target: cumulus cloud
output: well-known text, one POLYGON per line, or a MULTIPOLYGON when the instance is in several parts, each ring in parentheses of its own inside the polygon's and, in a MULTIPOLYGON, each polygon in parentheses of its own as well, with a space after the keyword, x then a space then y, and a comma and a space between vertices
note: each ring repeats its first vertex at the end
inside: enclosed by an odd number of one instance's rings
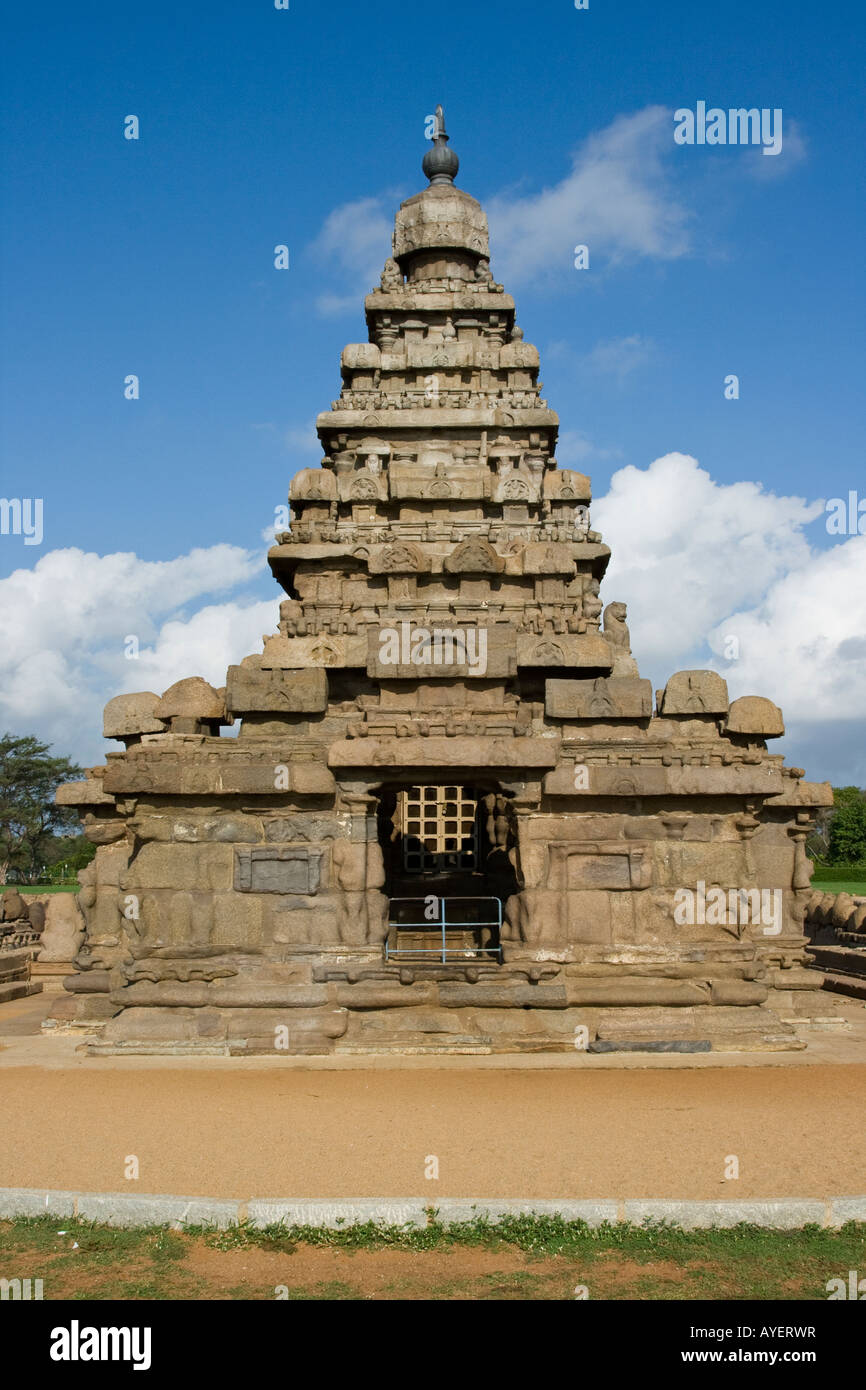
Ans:
POLYGON ((824 512, 824 501, 774 495, 755 482, 717 483, 692 457, 672 452, 643 470, 630 466, 614 473, 608 494, 593 505, 593 520, 614 552, 601 597, 607 602, 619 597, 628 603, 632 647, 644 673, 660 686, 674 670, 693 667, 719 670, 727 679, 731 696, 762 694, 782 706, 789 733, 784 745, 798 761, 805 756, 799 740, 816 761, 811 773, 848 781, 866 778, 862 749, 866 650, 866 536, 852 536, 820 548, 805 532, 824 512), (859 744, 833 736, 834 726, 859 726, 859 744), (839 763, 842 747, 847 747, 847 763, 839 763))
POLYGON ((385 259, 391 254, 391 238, 393 227, 393 208, 389 207, 385 197, 365 197, 339 206, 330 213, 312 247, 315 258, 335 266, 339 275, 347 282, 347 292, 342 294, 329 292, 318 297, 317 307, 321 314, 331 315, 357 311, 360 296, 367 294, 378 282, 385 259))
MULTIPOLYGON (((773 494, 757 482, 719 483, 690 456, 671 452, 643 469, 628 465, 613 474, 608 493, 593 504, 593 520, 614 552, 601 598, 627 601, 633 649, 643 674, 660 687, 676 669, 713 668, 725 675, 732 695, 761 694, 782 705, 789 737, 773 746, 815 777, 866 784, 863 713, 866 684, 866 536, 826 538, 823 501, 773 494)), ((53 551, 0 582, 0 729, 35 734, 84 762, 100 760, 105 748, 100 737, 102 705, 114 694, 140 689, 162 690, 185 675, 200 674, 219 687, 229 665, 261 649, 261 637, 277 628, 278 596, 262 601, 250 587, 265 571, 264 557, 229 545, 218 545, 163 562, 144 561, 132 554, 94 555, 75 549, 53 551), (131 635, 138 639, 139 657, 130 661, 123 653, 131 635)), ((577 435, 561 460, 579 461, 591 444, 577 435)))
POLYGON ((497 277, 515 285, 550 276, 573 264, 573 246, 583 243, 589 247, 591 264, 600 256, 606 264, 637 258, 671 260, 686 255, 690 249, 689 223, 692 215, 674 189, 670 163, 675 151, 671 110, 653 105, 631 115, 617 117, 611 124, 587 138, 573 154, 571 171, 558 183, 534 194, 503 193, 487 203, 497 277))
POLYGON ((597 445, 580 431, 572 430, 564 430, 559 433, 556 453, 558 465, 562 467, 583 469, 589 460, 606 460, 621 457, 621 450, 607 448, 597 445))
POLYGON ((276 627, 277 601, 262 602, 235 596, 226 602, 206 604, 207 599, 247 588, 265 569, 264 557, 231 545, 215 545, 168 561, 146 562, 130 552, 101 556, 72 548, 48 552, 29 570, 20 569, 0 581, 0 727, 15 733, 33 733, 80 760, 93 761, 102 756, 101 710, 108 697, 126 691, 152 689, 159 693, 185 675, 200 674, 218 686, 224 684, 227 665, 260 648, 261 634, 276 627), (137 646, 137 660, 125 656, 137 646))

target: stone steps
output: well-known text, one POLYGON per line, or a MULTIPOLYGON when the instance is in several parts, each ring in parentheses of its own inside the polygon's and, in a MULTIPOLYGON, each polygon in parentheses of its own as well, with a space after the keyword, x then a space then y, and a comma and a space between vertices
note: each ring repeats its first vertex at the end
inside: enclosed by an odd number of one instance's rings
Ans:
POLYGON ((823 990, 866 1001, 866 948, 862 945, 853 946, 834 944, 810 945, 810 954, 814 957, 813 968, 823 973, 823 990))
POLYGON ((826 973, 824 988, 830 991, 866 1001, 866 977, 843 974, 826 973))
POLYGON ((20 950, 10 951, 0 953, 0 1004, 41 992, 42 988, 41 983, 31 980, 31 951, 25 948, 20 950))

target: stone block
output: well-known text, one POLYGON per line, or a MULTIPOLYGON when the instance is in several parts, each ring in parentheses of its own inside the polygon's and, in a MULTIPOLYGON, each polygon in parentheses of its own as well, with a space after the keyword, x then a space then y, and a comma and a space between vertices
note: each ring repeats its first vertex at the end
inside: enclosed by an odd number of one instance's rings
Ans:
POLYGON ((413 680, 498 679, 514 676, 517 665, 517 638, 513 628, 506 624, 444 624, 401 621, 389 627, 370 628, 368 634, 367 675, 376 680, 413 680))
POLYGON ((47 904, 45 927, 42 934, 38 958, 40 962, 71 961, 79 951, 84 937, 84 920, 76 896, 71 893, 54 893, 47 904))
POLYGON ((659 708, 660 715, 722 715, 728 712, 729 705, 726 681, 716 672, 705 670, 689 670, 675 673, 666 684, 659 708))
POLYGON ((365 668, 367 661, 367 639, 363 633, 351 635, 336 635, 325 633, 316 636, 293 637, 273 636, 265 639, 261 670, 280 669, 295 671, 322 668, 365 668))
POLYGON ((209 940, 214 945, 226 945, 230 947, 258 946, 264 942, 264 907, 258 896, 231 892, 215 894, 213 898, 213 925, 209 940))
POLYGON ((783 736, 785 732, 782 711, 771 701, 762 697, 746 696, 732 702, 725 727, 727 733, 759 737, 763 739, 783 736))
POLYGON ((165 731, 168 726, 165 720, 156 716, 155 710, 161 699, 155 692, 137 692, 116 696, 105 705, 103 720, 103 733, 106 738, 122 739, 145 733, 156 733, 165 731))
POLYGON ((599 978, 569 977, 566 984, 567 1001, 569 1006, 627 1009, 652 1008, 680 1008, 709 1005, 710 1001, 710 988, 704 981, 695 980, 658 979, 618 974, 599 978))
POLYGON ((562 985, 523 985, 491 982, 490 984, 466 985, 455 983, 444 983, 439 986, 439 1001, 444 1008, 514 1008, 563 1009, 567 1007, 566 988, 562 985))
POLYGON ((727 766, 664 766, 659 763, 633 765, 588 763, 576 765, 587 770, 576 777, 575 766, 559 767, 544 778, 544 792, 550 796, 611 797, 684 796, 737 796, 758 795, 771 796, 779 793, 783 785, 782 773, 777 764, 734 764, 727 766))
POLYGON ((27 914, 27 905, 16 889, 6 889, 0 898, 0 921, 10 922, 25 918, 27 914))
POLYGON ((427 1223, 427 1204, 419 1199, 358 1198, 314 1201, 279 1199, 252 1200, 247 1205, 248 1220, 254 1228, 274 1225, 322 1227, 332 1229, 345 1229, 355 1224, 364 1224, 372 1221, 394 1226, 425 1227, 427 1223))
POLYGON ((506 738, 486 737, 472 738, 456 737, 402 738, 373 737, 333 742, 328 750, 328 763, 331 768, 396 767, 442 768, 461 767, 545 768, 554 766, 557 759, 558 739, 506 738))
POLYGON ((687 1229, 707 1228, 713 1226, 728 1228, 742 1223, 774 1229, 797 1229, 808 1224, 823 1225, 826 1209, 824 1201, 792 1198, 773 1200, 697 1201, 693 1202, 660 1199, 646 1200, 625 1200, 623 1219, 638 1226, 648 1221, 665 1222, 687 1229))
POLYGON ((649 718, 652 714, 652 686, 649 680, 636 679, 598 678, 594 680, 573 680, 550 678, 545 683, 545 708, 547 716, 554 719, 631 720, 649 718))
POLYGON ((115 803, 113 797, 105 791, 102 780, 97 778, 88 778, 87 780, 63 784, 56 789, 55 800, 56 804, 61 805, 81 807, 102 806, 114 808, 115 803))
POLYGON ((31 927, 36 931, 43 933, 46 923, 47 913, 46 906, 43 902, 31 900, 27 902, 26 909, 28 919, 31 927))
POLYGON ((711 1001, 714 1005, 741 1006, 761 1005, 767 1001, 770 992, 765 985, 750 981, 733 979, 716 979, 712 981, 711 1001))
POLYGON ((0 1219, 8 1220, 20 1217, 36 1217, 49 1215, 68 1218, 75 1214, 75 1203, 79 1194, 75 1192, 40 1189, 14 1188, 0 1188, 0 1219))
POLYGON ((436 987, 432 984, 391 985, 384 982, 360 981, 353 984, 337 984, 335 997, 338 1005, 351 1009, 369 1010, 378 1009, 396 1009, 432 1005, 436 1004, 436 987))
POLYGON ((236 856, 234 886, 239 892, 311 895, 317 893, 322 882, 324 851, 311 849, 283 849, 264 847, 258 849, 239 851, 236 856))
POLYGON ((213 844, 163 844, 152 842, 142 846, 135 858, 130 874, 122 886, 122 892, 135 894, 142 890, 155 889, 171 889, 179 891, 226 891, 232 886, 233 856, 231 845, 213 844))
POLYGON ((336 838, 340 833, 340 828, 334 818, 321 818, 315 815, 302 815, 298 814, 264 821, 264 835, 267 842, 282 843, 302 840, 313 842, 336 838))
POLYGON ((806 808, 831 807, 834 803, 831 783, 827 782, 817 783, 786 779, 782 793, 769 799, 766 804, 770 806, 806 808))
POLYGON ((240 714, 256 712, 269 712, 291 714, 325 712, 328 702, 328 683, 326 671, 322 668, 295 671, 273 668, 257 670, 232 665, 227 671, 226 706, 230 714, 240 714))
POLYGON ((543 496, 549 500, 572 500, 588 504, 591 500, 591 482, 588 476, 574 470, 562 469, 553 469, 545 472, 543 483, 543 496))
POLYGON ((547 634, 540 637, 529 634, 517 634, 517 659, 519 667, 554 667, 589 668, 610 671, 614 660, 612 648, 599 633, 589 632, 582 635, 547 634))
POLYGON ((156 719, 162 721, 174 718, 187 718, 199 721, 210 721, 223 720, 225 716, 224 694, 216 690, 201 677, 189 677, 177 682, 166 690, 153 711, 156 719))
POLYGON ((121 1193, 83 1193, 78 1198, 78 1216, 81 1220, 97 1222, 115 1227, 133 1227, 145 1225, 170 1225, 211 1226, 224 1229, 237 1222, 237 1202, 207 1198, 121 1193))

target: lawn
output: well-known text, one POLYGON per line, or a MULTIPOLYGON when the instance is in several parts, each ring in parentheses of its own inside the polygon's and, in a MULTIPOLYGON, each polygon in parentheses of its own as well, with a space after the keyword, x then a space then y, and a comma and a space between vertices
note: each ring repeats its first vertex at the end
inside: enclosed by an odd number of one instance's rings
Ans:
POLYGON ((815 877, 810 885, 812 890, 833 893, 845 892, 854 895, 866 895, 866 878, 856 879, 826 880, 815 877))
POLYGON ((12 887, 16 887, 22 897, 26 899, 33 897, 37 897, 48 894, 72 892, 76 893, 80 891, 80 884, 47 885, 22 887, 17 885, 7 885, 12 887))
POLYGON ((425 1228, 382 1227, 373 1223, 336 1230, 288 1227, 171 1230, 163 1227, 120 1229, 46 1216, 0 1222, 0 1277, 42 1279, 45 1300, 247 1300, 340 1301, 345 1300, 522 1301, 590 1299, 601 1300, 827 1300, 827 1282, 866 1266, 866 1226, 851 1223, 837 1232, 814 1227, 782 1232, 743 1225, 727 1230, 686 1231, 669 1225, 607 1225, 597 1228, 547 1217, 515 1217, 493 1224, 486 1219, 446 1226, 433 1222, 425 1228))

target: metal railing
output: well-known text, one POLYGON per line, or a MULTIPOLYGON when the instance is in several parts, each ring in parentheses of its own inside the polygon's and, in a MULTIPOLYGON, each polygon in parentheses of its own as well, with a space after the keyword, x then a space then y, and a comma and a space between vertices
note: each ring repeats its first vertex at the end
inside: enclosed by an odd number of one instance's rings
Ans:
POLYGON ((502 901, 496 897, 442 897, 432 894, 427 897, 402 897, 389 899, 389 929, 385 944, 385 960, 400 958, 411 959, 435 956, 444 964, 469 957, 496 956, 501 964, 502 958, 502 947, 499 943, 502 924, 502 901), (483 927, 497 927, 496 946, 481 946, 449 952, 446 940, 446 931, 451 930, 473 931, 483 927), (412 947, 391 949, 390 937, 392 929, 433 931, 434 927, 441 933, 441 945, 434 948, 412 947), (447 919, 448 904, 457 902, 478 904, 489 902, 495 904, 496 917, 488 920, 455 921, 447 919), (395 903, 416 903, 429 906, 431 899, 436 899, 438 906, 438 917, 425 916, 421 922, 394 921, 391 909, 395 903))

